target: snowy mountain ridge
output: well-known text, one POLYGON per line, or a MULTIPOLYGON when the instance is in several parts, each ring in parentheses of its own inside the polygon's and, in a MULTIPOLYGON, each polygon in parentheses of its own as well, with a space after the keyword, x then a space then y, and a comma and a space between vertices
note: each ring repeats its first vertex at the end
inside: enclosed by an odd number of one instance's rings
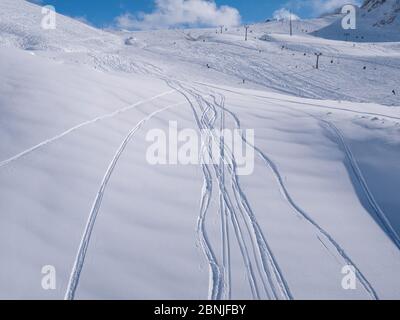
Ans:
POLYGON ((362 16, 370 16, 377 21, 372 25, 375 27, 379 26, 392 25, 396 25, 400 26, 399 16, 400 16, 400 0, 366 0, 363 4, 361 9, 367 12, 362 13, 362 16))

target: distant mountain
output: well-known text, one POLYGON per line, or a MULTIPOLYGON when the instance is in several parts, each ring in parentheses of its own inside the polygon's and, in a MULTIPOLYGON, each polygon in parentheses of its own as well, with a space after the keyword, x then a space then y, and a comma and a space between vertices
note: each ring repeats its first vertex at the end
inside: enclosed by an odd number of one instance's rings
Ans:
POLYGON ((344 40, 359 42, 383 42, 400 41, 400 0, 365 0, 361 7, 357 9, 357 26, 355 30, 343 30, 341 23, 342 16, 339 17, 337 21, 330 25, 321 29, 314 33, 317 36, 329 39, 344 40))
POLYGON ((370 17, 376 21, 372 26, 382 26, 396 24, 400 25, 400 17, 399 19, 400 11, 400 0, 366 0, 361 8, 364 12, 362 13, 363 17, 370 17))

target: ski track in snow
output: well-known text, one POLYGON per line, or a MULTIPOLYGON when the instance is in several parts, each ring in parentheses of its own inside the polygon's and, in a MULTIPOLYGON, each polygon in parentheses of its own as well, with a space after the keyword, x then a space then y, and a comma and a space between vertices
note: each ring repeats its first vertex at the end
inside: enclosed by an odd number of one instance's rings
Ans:
MULTIPOLYGON (((249 96, 267 100, 275 102, 284 102, 297 105, 302 105, 309 106, 322 109, 333 110, 348 112, 366 116, 374 116, 381 117, 393 120, 400 120, 400 117, 392 116, 380 113, 369 112, 335 107, 327 106, 319 104, 303 102, 299 101, 295 101, 284 99, 275 98, 258 95, 250 93, 246 93, 227 89, 216 85, 202 82, 194 82, 203 86, 209 87, 220 90, 236 94, 236 95, 249 96)), ((302 111, 297 108, 292 108, 293 110, 302 111)), ((288 106, 283 106, 286 107, 288 106)))
MULTIPOLYGON (((201 159, 201 163, 204 179, 204 184, 202 192, 200 212, 198 220, 197 234, 203 253, 205 256, 209 265, 209 290, 208 299, 215 300, 222 299, 224 295, 226 286, 225 285, 225 279, 223 279, 225 272, 218 262, 211 244, 207 236, 205 225, 205 220, 212 194, 212 179, 210 167, 204 160, 207 153, 209 153, 209 146, 202 145, 201 159), (205 197, 207 197, 207 207, 203 205, 205 197)), ((203 122, 206 116, 206 111, 204 109, 200 120, 193 103, 189 97, 181 87, 169 79, 164 79, 169 86, 182 94, 189 103, 197 125, 200 130, 203 128, 203 122)))
MULTIPOLYGON (((275 259, 272 254, 272 251, 269 247, 264 237, 253 212, 248 202, 247 198, 240 185, 238 176, 236 172, 237 166, 233 153, 227 148, 230 159, 230 165, 229 167, 231 175, 231 186, 234 193, 234 197, 242 217, 246 224, 247 231, 253 238, 252 246, 254 255, 256 256, 258 251, 260 255, 261 263, 257 263, 257 268, 262 280, 265 291, 268 297, 276 299, 280 298, 288 299, 292 298, 289 288, 284 279, 275 259), (276 282, 281 291, 279 293, 275 284, 276 282), (275 279, 271 278, 274 276, 276 277, 275 279), (267 279, 269 283, 265 281, 267 279)), ((216 103, 217 102, 214 96, 214 103, 222 110, 224 110, 224 105, 216 103)), ((221 101, 225 101, 225 97, 222 95, 221 101)), ((222 144, 221 148, 226 148, 222 144)))
MULTIPOLYGON (((225 207, 224 199, 221 186, 219 186, 219 212, 221 220, 221 232, 222 250, 224 278, 224 298, 230 301, 232 297, 231 292, 231 281, 232 283, 231 274, 231 252, 229 230, 229 217, 227 209, 225 207)), ((224 185, 225 183, 225 170, 224 165, 225 157, 224 148, 220 148, 220 152, 219 173, 221 184, 224 185)), ((225 113, 222 107, 220 114, 220 126, 219 128, 221 132, 225 127, 225 113)), ((219 143, 220 147, 221 146, 225 145, 224 138, 222 134, 219 143)), ((221 102, 221 105, 224 106, 225 100, 224 98, 221 102)))
POLYGON ((0 162, 0 169, 13 162, 51 143, 62 138, 67 135, 85 126, 110 118, 114 117, 120 114, 128 111, 141 105, 152 101, 169 94, 171 94, 175 91, 171 90, 173 91, 168 91, 152 97, 148 99, 142 100, 126 107, 117 110, 107 114, 102 115, 74 126, 63 132, 51 138, 45 140, 28 149, 25 150, 7 159, 0 162))
MULTIPOLYGON (((254 299, 259 297, 255 284, 254 275, 250 261, 247 247, 243 239, 243 235, 240 227, 237 221, 237 217, 233 213, 233 207, 230 201, 229 196, 224 188, 217 172, 218 185, 221 190, 220 191, 232 221, 235 233, 244 262, 250 287, 254 299)), ((214 299, 221 299, 226 294, 225 290, 227 286, 226 283, 227 279, 222 278, 226 271, 221 271, 222 269, 214 254, 211 260, 208 252, 213 250, 210 242, 206 242, 202 248, 210 266, 210 273, 209 298, 214 299)), ((183 88, 181 84, 166 78, 165 80, 168 85, 182 94, 188 102, 190 106, 197 125, 200 130, 204 129, 206 133, 210 133, 206 130, 209 129, 207 120, 209 121, 206 114, 211 108, 204 109, 200 98, 188 90, 183 88), (196 110, 194 103, 190 97, 197 102, 202 112, 201 120, 196 110)), ((206 149, 205 152, 211 157, 210 144, 201 146, 206 149)), ((210 171, 208 163, 202 163, 203 168, 207 168, 208 173, 210 171)), ((205 179, 210 182, 210 177, 205 175, 205 179)), ((202 235, 201 234, 197 236, 201 239, 202 235)), ((212 138, 208 135, 208 141, 212 138)), ((219 170, 214 166, 213 166, 214 170, 219 170)))
MULTIPOLYGON (((235 232, 244 262, 246 269, 248 279, 253 298, 260 298, 258 289, 256 283, 255 276, 249 253, 248 247, 245 242, 243 232, 233 208, 231 200, 225 188, 225 185, 222 180, 220 174, 219 169, 214 163, 213 167, 218 183, 219 191, 223 201, 222 203, 226 206, 231 217, 235 232)), ((205 130, 208 135, 208 141, 207 149, 209 157, 212 159, 212 155, 210 142, 214 139, 211 133, 217 114, 215 108, 205 100, 202 97, 202 96, 191 90, 186 88, 187 93, 188 91, 196 100, 203 112, 201 119, 202 129, 205 130), (208 110, 213 112, 212 120, 207 117, 208 110), (206 108, 203 107, 205 103, 206 108)), ((182 90, 186 89, 181 86, 182 90)))
POLYGON ((198 218, 197 227, 197 233, 199 242, 208 262, 210 270, 209 273, 210 278, 209 281, 209 287, 208 300, 216 300, 221 298, 222 282, 222 273, 221 268, 218 263, 209 241, 205 225, 205 221, 206 217, 209 207, 211 199, 212 193, 212 180, 210 171, 208 167, 202 164, 202 170, 204 177, 203 187, 202 192, 201 198, 200 213, 198 218))
MULTIPOLYGON (((213 191, 213 182, 210 166, 204 163, 204 153, 202 153, 202 170, 204 178, 197 227, 197 235, 200 245, 209 265, 209 289, 208 298, 212 300, 231 298, 230 249, 228 230, 229 226, 227 222, 230 217, 234 232, 241 252, 253 298, 261 299, 250 251, 243 232, 246 230, 251 240, 253 258, 265 292, 268 298, 279 299, 293 299, 290 289, 257 221, 245 194, 241 188, 239 178, 236 173, 236 164, 233 154, 222 144, 220 152, 220 164, 211 166, 218 181, 219 195, 219 213, 221 217, 222 265, 218 261, 207 234, 206 225, 206 219, 213 191), (242 220, 240 220, 228 190, 226 188, 224 164, 226 153, 230 159, 231 163, 228 167, 233 195, 242 220), (239 222, 244 220, 244 226, 239 222)), ((169 94, 176 91, 182 94, 189 103, 199 129, 208 129, 208 139, 217 139, 211 133, 217 118, 216 108, 220 108, 220 129, 224 126, 223 114, 226 112, 231 115, 240 129, 240 121, 237 116, 223 106, 225 97, 221 95, 221 103, 217 102, 215 95, 211 95, 215 103, 209 102, 198 89, 185 87, 184 82, 158 75, 173 89, 161 95, 169 94), (195 100, 201 111, 200 118, 191 98, 195 100), (212 111, 212 116, 207 115, 212 111)), ((258 148, 249 144, 242 135, 244 142, 250 145, 272 171, 278 183, 282 194, 291 207, 310 224, 315 227, 320 235, 319 239, 324 246, 321 238, 325 238, 335 249, 345 262, 354 266, 358 277, 363 286, 373 299, 378 299, 378 295, 363 274, 336 241, 304 211, 294 202, 284 184, 277 166, 258 148)), ((110 172, 106 175, 91 212, 72 273, 65 299, 73 299, 75 294, 94 223, 98 212, 106 185, 120 154, 113 161, 110 172)), ((377 115, 390 118, 398 119, 387 115, 362 112, 345 109, 327 107, 314 104, 308 104, 315 107, 322 107, 363 114, 377 115)), ((283 102, 296 103, 289 100, 287 101, 262 96, 252 95, 260 98, 283 102)), ((212 157, 210 143, 204 147, 209 157, 212 157)), ((198 83, 209 88, 214 86, 202 83, 198 83)), ((371 196, 371 205, 376 202, 371 196)), ((223 88, 215 87, 213 88, 229 91, 223 88)), ((27 151, 18 157, 25 155, 27 151)))
MULTIPOLYGON (((298 206, 291 196, 284 183, 281 175, 276 164, 262 151, 259 148, 248 143, 244 136, 242 135, 243 141, 254 149, 262 160, 264 161, 268 168, 270 168, 280 188, 282 195, 295 212, 305 219, 309 223, 313 226, 320 235, 324 238, 334 247, 336 252, 340 255, 346 264, 351 265, 356 269, 357 276, 361 283, 372 299, 378 300, 379 299, 378 295, 373 287, 357 266, 351 259, 344 250, 329 233, 310 217, 311 216, 298 206)), ((227 110, 227 111, 232 117, 236 123, 237 127, 240 129, 241 127, 239 118, 231 111, 227 110)), ((288 108, 299 111, 298 109, 288 108)))
MULTIPOLYGON (((339 146, 343 151, 349 163, 353 173, 367 198, 368 202, 374 211, 377 217, 389 238, 394 242, 396 246, 400 249, 400 238, 389 221, 370 190, 361 170, 358 165, 357 161, 352 152, 351 149, 346 142, 344 137, 340 130, 331 122, 323 119, 308 112, 300 109, 280 104, 278 106, 305 114, 320 122, 325 129, 334 135, 339 146)), ((383 117, 395 120, 400 120, 400 118, 393 117, 382 114, 363 112, 356 112, 365 115, 370 115, 383 117)), ((291 101, 273 99, 282 102, 289 102, 291 101)), ((305 105, 318 106, 313 104, 299 103, 305 105)), ((347 109, 338 109, 342 111, 351 111, 347 109)), ((332 107, 326 107, 327 108, 332 109, 332 107)))
MULTIPOLYGON (((242 217, 245 222, 246 228, 248 233, 252 239, 251 245, 253 250, 253 253, 256 257, 257 251, 260 256, 261 263, 257 261, 256 265, 262 281, 266 293, 269 298, 280 299, 278 298, 288 299, 292 299, 292 295, 279 267, 265 238, 257 221, 244 192, 243 191, 239 182, 239 178, 236 171, 237 167, 235 158, 233 153, 227 148, 225 152, 229 154, 230 158, 230 164, 228 166, 231 176, 231 185, 237 206, 242 217), (267 279, 268 283, 264 281, 267 279)), ((213 97, 215 105, 224 111, 224 107, 217 103, 215 97, 213 97)), ((221 146, 221 148, 225 148, 225 146, 221 146)), ((220 100, 224 101, 224 98, 220 100)))
POLYGON ((381 208, 370 190, 361 170, 358 165, 356 160, 350 148, 346 142, 344 137, 340 130, 331 122, 321 119, 321 121, 327 125, 333 132, 336 136, 339 144, 342 148, 349 162, 354 175, 362 188, 367 198, 369 203, 375 212, 378 218, 390 239, 394 242, 400 250, 400 239, 390 222, 381 208))
POLYGON ((90 212, 84 232, 78 250, 69 281, 65 296, 65 300, 74 300, 75 295, 84 263, 92 232, 102 201, 107 185, 116 166, 119 159, 130 141, 136 132, 149 120, 158 114, 174 107, 185 104, 183 103, 178 103, 176 104, 170 105, 153 112, 141 120, 128 134, 125 138, 115 154, 104 176, 90 212))
MULTIPOLYGON (((246 230, 251 242, 250 244, 258 272, 267 297, 275 299, 292 299, 288 285, 266 240, 244 193, 240 185, 238 176, 236 172, 236 162, 232 153, 223 145, 220 151, 220 164, 224 162, 223 154, 228 153, 232 164, 228 166, 231 179, 231 186, 236 204, 237 211, 225 186, 225 178, 221 173, 221 166, 213 165, 215 174, 218 181, 220 196, 223 200, 220 204, 220 213, 224 211, 221 210, 221 204, 226 207, 229 214, 247 271, 249 284, 254 298, 260 299, 260 294, 250 253, 243 231, 246 230), (244 222, 244 226, 240 225, 241 218, 244 222), (237 210, 239 209, 240 219, 238 215, 237 210)), ((175 83, 175 86, 171 85, 171 81, 169 81, 170 85, 185 96, 190 101, 189 95, 196 100, 202 112, 201 119, 197 121, 200 129, 207 129, 209 134, 208 138, 216 140, 216 137, 210 134, 215 122, 217 114, 216 107, 221 108, 221 115, 223 112, 224 97, 221 95, 221 101, 219 104, 215 95, 210 95, 213 99, 213 103, 208 101, 201 92, 193 88, 184 87, 181 83, 175 83), (213 113, 210 119, 208 114, 210 110, 213 113)), ((196 119, 199 119, 194 104, 190 102, 196 119)), ((222 268, 222 273, 227 275, 226 268, 230 267, 225 263, 222 268)), ((225 234, 224 234, 226 227, 222 226, 222 239, 227 239, 225 234)), ((230 283, 223 279, 224 284, 222 288, 229 287, 230 283)), ((231 245, 222 241, 223 250, 231 245)), ((220 295, 229 296, 231 292, 224 292, 220 295)), ((208 145, 209 151, 209 155, 211 156, 210 144, 208 145)), ((221 276, 221 266, 217 275, 221 276)), ((211 276, 211 280, 217 277, 211 276)))

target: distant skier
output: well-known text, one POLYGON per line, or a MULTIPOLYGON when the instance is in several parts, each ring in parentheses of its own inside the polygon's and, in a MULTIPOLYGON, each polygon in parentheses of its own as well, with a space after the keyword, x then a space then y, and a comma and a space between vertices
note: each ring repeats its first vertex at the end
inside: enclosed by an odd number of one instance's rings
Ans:
POLYGON ((394 89, 392 91, 393 95, 396 95, 396 93, 394 89))

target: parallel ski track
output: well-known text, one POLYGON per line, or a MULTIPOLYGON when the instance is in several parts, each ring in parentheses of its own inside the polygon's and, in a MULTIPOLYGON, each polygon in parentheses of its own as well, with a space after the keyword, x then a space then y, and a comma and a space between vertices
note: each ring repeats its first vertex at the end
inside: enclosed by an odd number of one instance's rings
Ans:
MULTIPOLYGON (((243 231, 241 227, 233 205, 227 190, 221 180, 219 168, 214 163, 213 167, 217 179, 220 192, 224 201, 223 203, 227 208, 232 221, 232 222, 241 252, 246 269, 249 283, 253 298, 260 299, 260 295, 255 278, 255 274, 250 257, 249 250, 245 241, 243 231)), ((184 88, 181 84, 181 88, 186 91, 195 98, 203 113, 202 120, 202 127, 208 134, 208 151, 210 159, 215 162, 211 149, 210 141, 214 139, 212 133, 213 125, 217 115, 215 107, 206 100, 199 94, 189 88, 184 88), (210 110, 213 112, 212 119, 208 119, 207 114, 210 110), (206 105, 205 109, 203 105, 206 105)))
MULTIPOLYGON (((281 298, 286 299, 292 299, 292 295, 272 253, 258 224, 243 191, 240 186, 238 177, 236 173, 236 163, 233 158, 233 154, 230 154, 232 166, 229 166, 231 177, 232 188, 238 208, 246 225, 247 230, 251 239, 253 239, 251 244, 253 248, 254 256, 258 250, 261 259, 262 271, 258 263, 257 257, 255 257, 257 265, 266 293, 269 298, 277 299, 281 298), (267 278, 269 286, 264 282, 267 278)), ((249 252, 245 243, 242 229, 239 224, 238 219, 226 188, 220 174, 220 168, 215 167, 216 175, 219 180, 220 190, 223 196, 225 204, 231 216, 232 222, 240 247, 243 248, 242 253, 247 270, 252 291, 256 298, 260 298, 255 278, 254 273, 249 256, 249 252)), ((212 95, 215 104, 208 102, 196 89, 184 88, 180 83, 180 87, 187 92, 197 100, 199 105, 205 104, 207 108, 203 109, 203 120, 205 115, 211 108, 216 114, 216 97, 212 95)), ((202 123, 209 130, 213 129, 212 123, 202 123)), ((222 98, 219 107, 223 104, 224 98, 222 98)), ((227 152, 221 150, 221 154, 227 152)))
MULTIPOLYGON (((257 285, 253 268, 251 262, 248 249, 244 237, 242 228, 236 215, 235 210, 225 186, 225 178, 224 161, 225 155, 224 144, 219 144, 219 167, 214 163, 217 159, 213 159, 215 174, 218 180, 220 199, 223 201, 219 204, 223 207, 227 207, 228 217, 230 216, 236 232, 239 236, 238 240, 244 254, 244 262, 247 268, 249 277, 249 283, 252 291, 253 297, 260 299, 260 294, 257 285)), ((208 121, 205 119, 204 125, 210 130, 208 138, 216 143, 216 139, 212 131, 215 127, 214 126, 217 115, 217 111, 214 104, 210 103, 201 95, 197 95, 200 106, 203 102, 207 106, 207 110, 212 110, 213 114, 212 121, 208 121)), ((230 288, 230 273, 229 275, 231 265, 223 266, 230 269, 225 271, 228 273, 228 281, 225 281, 225 286, 230 288)), ((223 244, 227 248, 230 247, 229 240, 223 232, 222 236, 226 238, 227 243, 223 244)), ((224 228, 229 228, 226 220, 222 231, 225 232, 224 228)), ((212 155, 209 143, 209 153, 210 157, 214 156, 212 155)), ((222 136, 217 143, 223 142, 222 136)), ((226 248, 223 250, 223 256, 226 249, 226 248)), ((220 115, 224 111, 221 109, 220 115)), ((214 96, 214 103, 216 103, 215 98, 214 96)), ((253 251, 255 251, 253 244, 253 251)), ((221 103, 225 103, 222 100, 221 103)))
POLYGON ((223 284, 221 267, 219 266, 218 262, 207 235, 206 227, 205 225, 206 217, 209 207, 212 195, 212 178, 211 173, 208 166, 202 164, 202 170, 204 178, 201 199, 200 212, 197 224, 197 230, 198 239, 200 243, 202 250, 206 258, 209 265, 209 285, 208 300, 217 300, 222 298, 223 284))
MULTIPOLYGON (((235 233, 244 262, 250 287, 252 292, 253 298, 259 298, 254 277, 254 274, 248 252, 248 249, 244 240, 242 231, 233 210, 233 206, 231 202, 228 194, 221 182, 219 178, 218 169, 215 165, 213 167, 218 180, 218 185, 221 189, 220 193, 224 201, 225 206, 228 212, 228 214, 231 218, 235 233)), ((191 107, 193 115, 200 130, 204 130, 207 134, 209 128, 207 122, 209 120, 206 114, 210 109, 202 107, 204 102, 197 95, 193 95, 190 91, 182 87, 180 83, 169 79, 165 79, 166 83, 172 88, 181 93, 189 103, 191 107), (199 117, 192 99, 196 101, 200 108, 202 113, 201 118, 199 117)), ((214 287, 213 292, 217 292, 214 296, 221 298, 224 296, 223 288, 226 288, 226 283, 227 279, 222 279, 224 274, 223 267, 219 266, 217 275, 220 277, 218 281, 213 283, 214 287), (217 283, 221 283, 224 285, 216 287, 217 283)), ((210 145, 206 145, 208 156, 211 157, 210 145)), ((203 166, 209 167, 208 163, 202 163, 203 166)), ((215 274, 209 278, 212 279, 216 278, 215 274)), ((208 139, 213 138, 208 135, 208 139)), ((207 244, 211 247, 211 243, 207 244)), ((213 117, 215 117, 214 113, 213 117)))
MULTIPOLYGON (((281 283, 282 280, 279 276, 275 279, 273 279, 271 274, 276 274, 273 256, 268 253, 272 252, 268 247, 267 254, 268 259, 265 259, 262 248, 265 248, 260 240, 259 233, 254 228, 254 216, 249 205, 242 205, 247 202, 245 195, 242 191, 238 182, 238 177, 236 173, 237 166, 232 152, 226 145, 220 145, 220 149, 227 150, 223 152, 227 154, 229 163, 228 167, 231 178, 231 186, 236 204, 242 218, 245 223, 245 225, 248 234, 251 240, 251 245, 254 257, 255 257, 257 270, 260 276, 266 294, 269 299, 279 299, 280 295, 275 288, 275 283, 281 283), (260 261, 256 258, 259 257, 260 261)), ((213 109, 217 105, 222 111, 223 109, 222 103, 226 98, 221 94, 221 103, 218 103, 214 93, 210 93, 210 96, 214 99, 213 109)), ((285 300, 291 298, 287 295, 283 294, 282 296, 285 300)), ((205 100, 206 103, 209 103, 205 100)))
MULTIPOLYGON (((210 168, 204 160, 205 155, 203 149, 208 146, 202 145, 201 159, 201 166, 203 174, 203 186, 201 196, 200 210, 196 229, 197 237, 204 255, 209 266, 209 279, 208 300, 219 300, 223 298, 224 294, 224 272, 217 259, 211 243, 207 236, 205 223, 212 195, 212 177, 210 168)), ((196 111, 193 103, 187 94, 183 91, 180 88, 174 81, 165 77, 161 77, 171 89, 178 92, 183 95, 183 96, 188 103, 192 111, 197 126, 201 129, 202 127, 201 121, 196 111)), ((203 119, 205 116, 204 111, 202 117, 203 119)))
MULTIPOLYGON (((263 280, 265 292, 269 298, 280 299, 293 299, 293 298, 288 285, 270 248, 266 240, 248 201, 246 196, 241 187, 237 173, 237 164, 232 151, 228 149, 230 157, 230 162, 228 166, 231 174, 231 186, 234 193, 235 199, 239 209, 246 224, 248 232, 253 238, 253 251, 257 247, 261 260, 262 271, 257 263, 262 280, 268 279, 269 283, 269 288, 263 280)), ((223 110, 224 107, 217 103, 214 96, 214 102, 216 106, 223 110)), ((224 101, 226 98, 222 95, 224 101)))
MULTIPOLYGON (((232 297, 231 290, 231 281, 232 283, 231 274, 231 254, 229 230, 229 218, 228 211, 225 206, 223 195, 220 186, 219 191, 219 203, 221 223, 221 239, 223 246, 222 253, 223 259, 224 281, 224 298, 230 301, 232 297)), ((220 148, 220 154, 219 173, 221 184, 225 185, 225 170, 224 166, 225 158, 224 148, 220 148)), ((220 131, 224 130, 225 126, 225 113, 223 108, 224 104, 224 98, 221 102, 222 108, 220 114, 220 131)), ((225 142, 222 134, 219 142, 220 146, 224 146, 225 142)))

